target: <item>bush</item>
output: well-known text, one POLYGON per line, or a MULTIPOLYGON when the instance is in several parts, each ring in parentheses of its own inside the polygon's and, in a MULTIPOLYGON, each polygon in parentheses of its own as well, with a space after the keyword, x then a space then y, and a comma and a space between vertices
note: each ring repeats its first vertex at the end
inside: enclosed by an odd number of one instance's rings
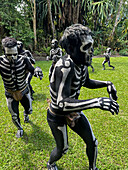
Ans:
POLYGON ((41 48, 42 53, 46 53, 48 56, 50 53, 51 47, 47 47, 43 46, 42 50, 41 48))
POLYGON ((107 48, 107 47, 99 45, 99 47, 94 48, 94 56, 99 55, 103 55, 103 54, 107 48))
POLYGON ((128 56, 128 49, 123 49, 119 51, 119 55, 126 56, 128 56))

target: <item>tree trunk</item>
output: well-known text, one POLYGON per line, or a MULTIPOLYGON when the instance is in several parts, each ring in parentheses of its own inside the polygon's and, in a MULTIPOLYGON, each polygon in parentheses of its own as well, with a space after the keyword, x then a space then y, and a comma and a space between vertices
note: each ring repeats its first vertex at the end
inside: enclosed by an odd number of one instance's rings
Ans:
POLYGON ((51 9, 50 0, 47 0, 48 14, 50 21, 51 29, 53 37, 54 39, 55 37, 55 30, 54 25, 52 20, 52 16, 51 9))
POLYGON ((70 24, 72 21, 72 2, 71 0, 69 7, 69 15, 68 20, 70 24))
MULTIPOLYGON (((3 35, 4 34, 3 27, 4 26, 0 25, 0 42, 2 41, 3 35)), ((2 44, 0 43, 0 55, 2 55, 2 44)), ((0 17, 0 23, 2 20, 0 15, 0 17)))
POLYGON ((33 17, 33 24, 34 38, 34 49, 38 48, 37 47, 37 41, 36 28, 36 2, 35 1, 37 0, 34 0, 34 4, 33 17))
POLYGON ((36 49, 37 45, 37 41, 36 28, 36 0, 30 0, 31 10, 32 8, 32 14, 31 14, 33 21, 33 25, 34 39, 34 49, 36 49))
POLYGON ((74 24, 78 23, 79 19, 80 7, 80 0, 78 0, 76 7, 76 16, 75 14, 74 24))
POLYGON ((65 27, 69 26, 69 22, 72 22, 68 20, 71 19, 69 17, 69 11, 70 5, 69 7, 70 3, 69 0, 65 0, 64 6, 64 10, 65 22, 65 27))
POLYGON ((110 39, 108 44, 110 45, 110 44, 113 39, 113 38, 115 31, 116 27, 120 21, 121 19, 118 21, 119 17, 120 17, 120 13, 123 2, 123 0, 120 0, 120 2, 118 10, 116 17, 114 26, 111 34, 110 35, 110 39))

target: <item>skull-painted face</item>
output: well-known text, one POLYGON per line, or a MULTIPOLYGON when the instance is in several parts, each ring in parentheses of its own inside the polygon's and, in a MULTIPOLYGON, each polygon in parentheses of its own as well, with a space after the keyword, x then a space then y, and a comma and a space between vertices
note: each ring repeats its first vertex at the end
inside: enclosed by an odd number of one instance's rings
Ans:
POLYGON ((11 63, 12 60, 12 62, 16 60, 17 60, 18 50, 17 51, 17 46, 10 48, 6 47, 4 48, 5 52, 5 55, 11 63))
POLYGON ((21 41, 17 41, 18 54, 22 53, 23 51, 23 43, 21 41))
POLYGON ((91 64, 93 53, 93 41, 92 34, 91 30, 87 27, 84 26, 80 24, 74 24, 66 28, 62 37, 60 40, 60 43, 61 47, 65 49, 66 53, 70 55, 71 58, 76 65, 82 65, 80 64, 87 65, 87 66, 91 64))
POLYGON ((56 48, 58 47, 58 41, 55 39, 53 39, 51 43, 51 47, 55 49, 56 48))
POLYGON ((80 47, 80 52, 84 54, 80 55, 84 57, 83 61, 85 62, 83 64, 87 65, 87 66, 91 64, 92 60, 93 52, 93 42, 94 42, 92 38, 91 34, 87 34, 89 35, 81 35, 81 39, 80 37, 81 41, 81 45, 82 44, 80 47))
POLYGON ((23 43, 21 41, 17 41, 17 47, 20 48, 18 49, 23 48, 23 43))

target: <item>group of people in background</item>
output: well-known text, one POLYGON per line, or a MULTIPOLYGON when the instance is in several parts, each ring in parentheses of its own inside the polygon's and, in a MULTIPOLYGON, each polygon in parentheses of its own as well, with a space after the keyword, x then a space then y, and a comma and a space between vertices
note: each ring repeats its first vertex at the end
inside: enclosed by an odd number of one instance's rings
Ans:
MULTIPOLYGON (((68 143, 68 139, 67 126, 76 133, 82 138, 86 145, 86 152, 89 162, 89 170, 99 170, 96 166, 97 152, 97 148, 98 142, 96 137, 95 137, 90 124, 87 118, 82 110, 97 108, 111 112, 114 116, 114 113, 118 114, 119 110, 119 106, 117 102, 117 92, 115 87, 111 81, 107 81, 93 80, 89 78, 88 66, 92 66, 92 71, 95 71, 91 64, 92 63, 93 49, 93 43, 94 41, 91 35, 91 30, 87 27, 80 24, 74 24, 66 28, 60 42, 61 47, 65 49, 66 53, 63 57, 62 53, 62 49, 58 45, 58 41, 55 39, 52 40, 51 47, 50 56, 46 58, 53 61, 51 66, 49 70, 49 79, 50 83, 49 87, 51 99, 47 113, 47 121, 52 133, 56 143, 56 146, 51 153, 47 166, 48 170, 58 170, 56 163, 63 155, 67 153, 69 147, 68 143), (107 93, 108 93, 108 97, 99 97, 91 99, 87 99, 79 100, 80 91, 81 87, 85 87, 90 89, 105 88, 107 93)), ((12 117, 12 121, 18 129, 16 136, 18 138, 23 136, 23 129, 20 123, 19 112, 19 101, 24 108, 24 121, 26 122, 30 121, 28 115, 32 113, 33 90, 30 84, 30 81, 33 75, 36 77, 40 77, 40 80, 42 80, 43 74, 41 68, 39 67, 34 68, 35 61, 31 54, 28 50, 23 50, 23 43, 18 41, 13 38, 7 37, 2 40, 4 55, 0 57, 0 73, 2 77, 4 83, 6 100, 7 100, 7 105, 12 117)), ((104 64, 108 62, 110 67, 114 67, 110 65, 110 49, 104 54, 105 60, 103 63, 104 70, 105 68, 104 64)))
MULTIPOLYGON (((52 65, 50 69, 50 76, 52 72, 52 71, 54 67, 54 66, 58 60, 62 57, 62 50, 58 45, 58 40, 54 39, 51 41, 51 46, 50 55, 46 57, 47 62, 48 61, 51 60, 53 61, 52 65)), ((108 66, 113 68, 114 70, 115 68, 115 67, 111 65, 110 64, 111 50, 110 46, 109 48, 107 48, 103 55, 105 58, 103 62, 102 61, 103 70, 105 70, 105 63, 109 62, 108 63, 108 66)), ((94 72, 94 68, 92 64, 92 62, 93 54, 91 57, 91 61, 89 65, 92 69, 92 72, 94 72)))

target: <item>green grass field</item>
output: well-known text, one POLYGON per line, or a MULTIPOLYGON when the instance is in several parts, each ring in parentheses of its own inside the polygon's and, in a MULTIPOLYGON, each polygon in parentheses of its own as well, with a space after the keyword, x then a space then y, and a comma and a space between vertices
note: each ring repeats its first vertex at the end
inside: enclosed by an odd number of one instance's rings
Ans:
MULTIPOLYGON (((0 76, 0 85, 1 89, 0 96, 0 170, 43 170, 47 169, 46 165, 52 150, 55 146, 55 142, 52 135, 46 119, 48 105, 46 99, 50 97, 49 90, 49 86, 48 73, 51 62, 43 61, 39 61, 41 62, 36 62, 36 66, 40 66, 43 71, 44 77, 42 81, 34 77, 31 82, 34 90, 33 113, 30 117, 30 123, 25 124, 23 119, 23 108, 20 104, 20 113, 21 123, 24 129, 24 136, 18 140, 15 136, 17 131, 16 127, 12 124, 11 116, 8 110, 4 93, 3 81, 0 76)), ((111 64, 115 67, 115 71, 108 67, 106 62, 106 70, 102 70, 102 62, 105 58, 93 58, 93 65, 95 69, 95 73, 91 71, 91 67, 89 67, 90 78, 100 80, 112 81, 117 89, 118 101, 120 108, 119 114, 114 116, 109 112, 98 109, 92 109, 83 111, 89 120, 91 124, 93 131, 95 135, 98 140, 98 150, 97 167, 101 170, 128 170, 128 57, 111 57, 111 64)), ((88 160, 86 154, 86 147, 84 143, 81 138, 68 128, 69 142, 69 149, 66 155, 65 155, 57 162, 58 170, 88 170, 88 160)), ((97 97, 108 97, 107 89, 106 88, 90 90, 91 89, 82 88, 81 91, 80 99, 89 99, 97 97)))

